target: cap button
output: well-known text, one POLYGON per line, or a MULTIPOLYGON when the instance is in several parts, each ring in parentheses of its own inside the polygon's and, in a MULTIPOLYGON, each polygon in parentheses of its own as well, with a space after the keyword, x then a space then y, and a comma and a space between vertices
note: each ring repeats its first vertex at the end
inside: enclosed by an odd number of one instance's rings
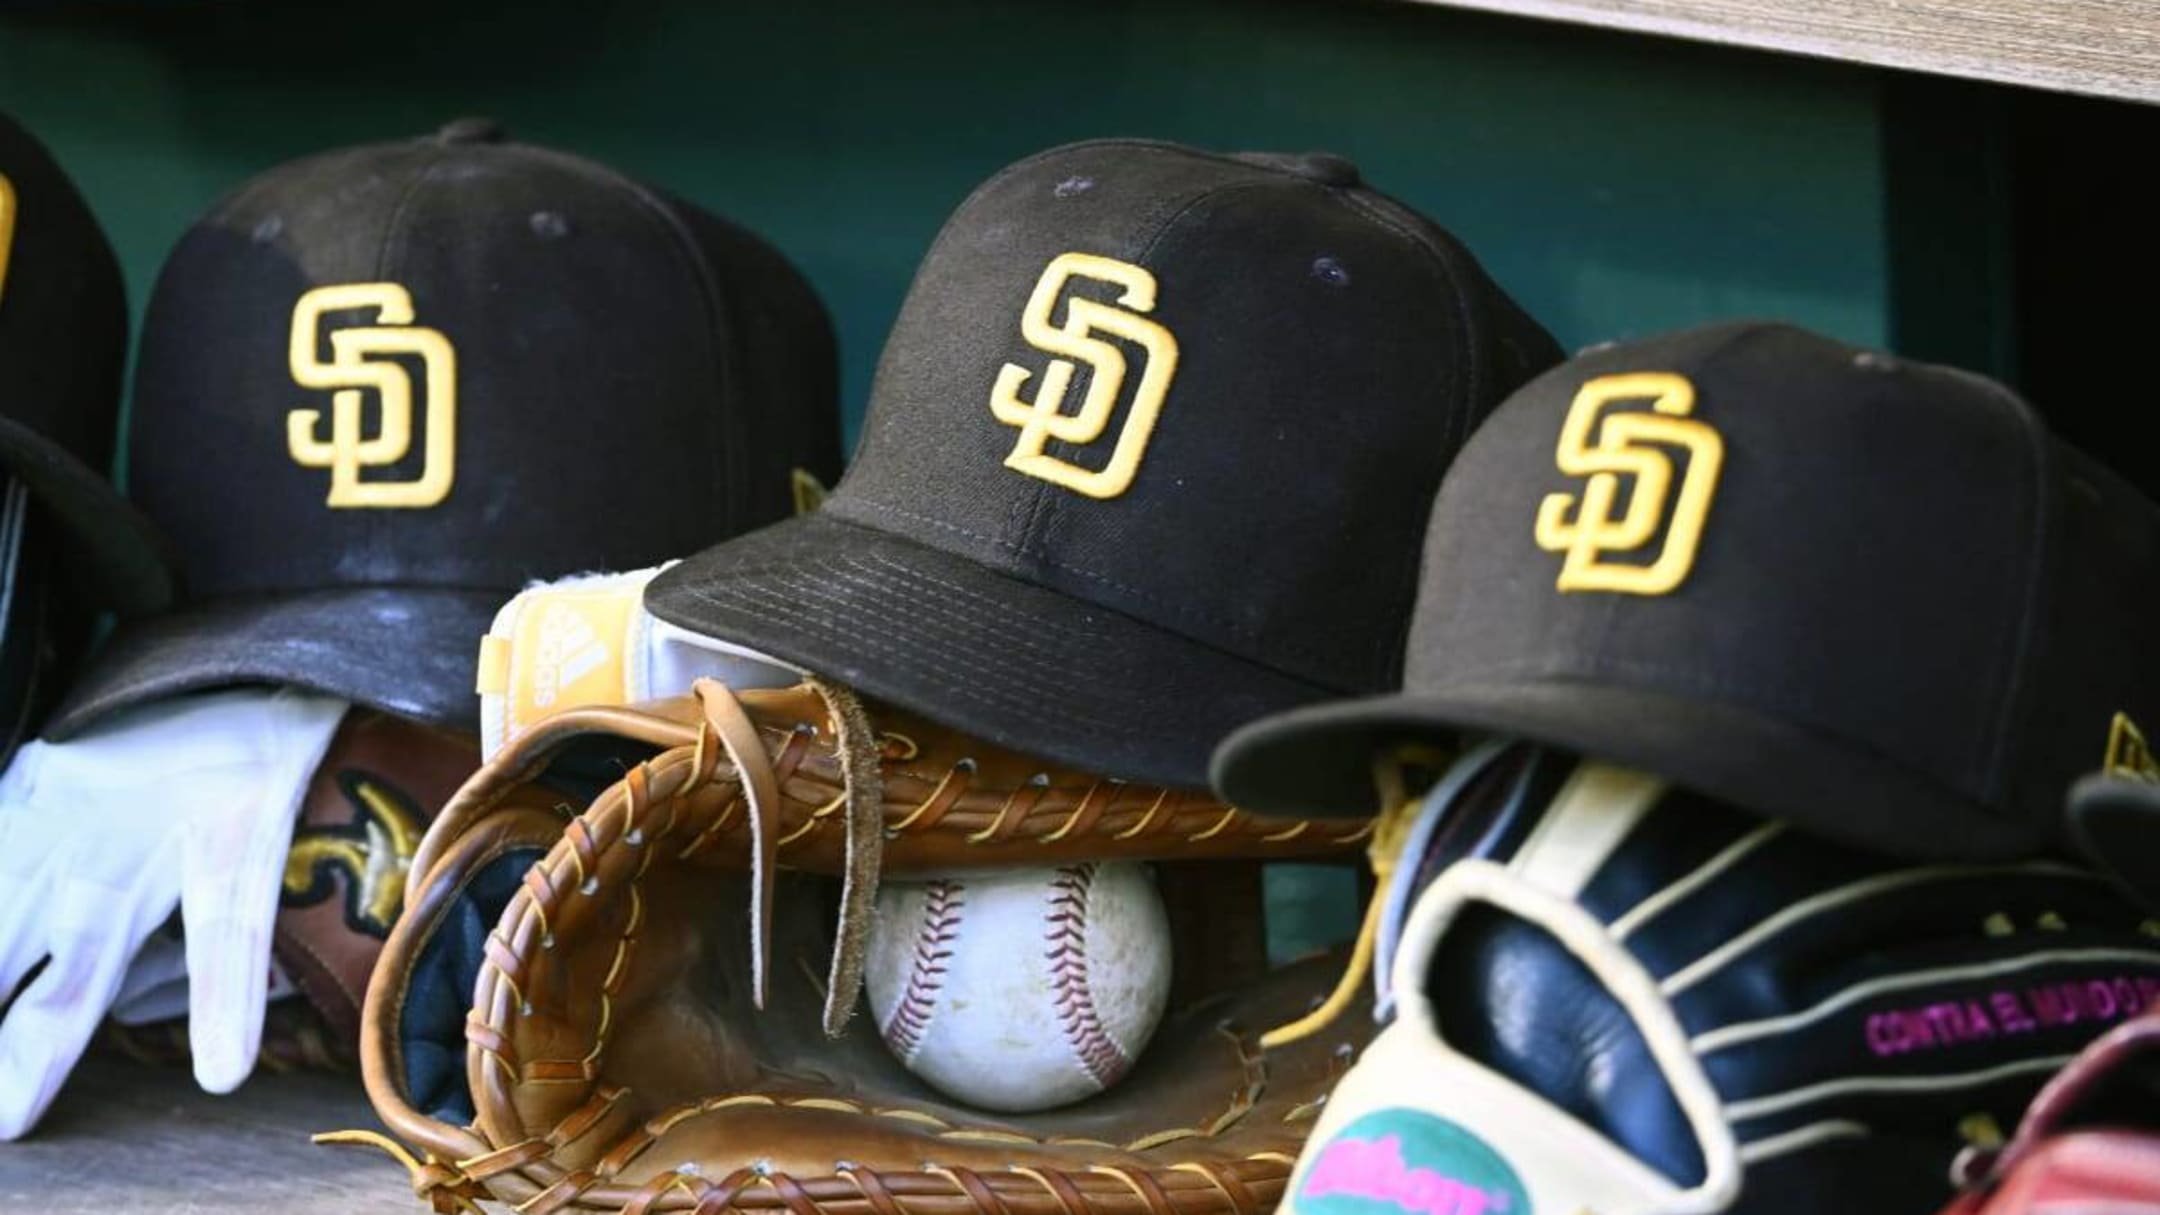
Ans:
POLYGON ((486 117, 463 117, 447 123, 438 130, 436 137, 440 142, 447 144, 496 143, 503 142, 508 136, 500 121, 486 117))
POLYGON ((1323 185, 1334 187, 1353 187, 1362 184, 1361 174, 1355 164, 1343 157, 1328 153, 1288 154, 1281 153, 1242 153, 1235 158, 1285 172, 1323 185))

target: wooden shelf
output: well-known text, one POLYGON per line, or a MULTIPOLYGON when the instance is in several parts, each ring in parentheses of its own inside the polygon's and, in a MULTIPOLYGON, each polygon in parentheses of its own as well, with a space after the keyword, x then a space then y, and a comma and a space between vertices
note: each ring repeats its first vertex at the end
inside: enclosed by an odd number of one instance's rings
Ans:
POLYGON ((2160 0, 1423 0, 1437 3, 2038 88, 2145 102, 2160 102, 2160 0))

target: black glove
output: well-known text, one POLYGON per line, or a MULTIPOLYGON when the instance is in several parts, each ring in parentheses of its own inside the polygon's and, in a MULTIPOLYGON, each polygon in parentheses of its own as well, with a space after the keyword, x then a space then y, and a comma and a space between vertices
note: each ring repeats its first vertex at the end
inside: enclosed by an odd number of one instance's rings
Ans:
POLYGON ((1474 751, 1426 801, 1387 891, 1379 936, 1383 1006, 1393 1020, 1335 1093, 1293 1179, 1290 1202, 1300 1215, 1328 1215, 1341 1197, 1380 1201, 1433 1215, 1933 1210, 1950 1196, 1949 1167, 1962 1146, 1999 1136, 2043 1082, 2087 1041, 2160 996, 2160 938, 2125 897, 2088 871, 2052 861, 1980 866, 1919 865, 1837 846, 1630 772, 1518 745, 1474 751))

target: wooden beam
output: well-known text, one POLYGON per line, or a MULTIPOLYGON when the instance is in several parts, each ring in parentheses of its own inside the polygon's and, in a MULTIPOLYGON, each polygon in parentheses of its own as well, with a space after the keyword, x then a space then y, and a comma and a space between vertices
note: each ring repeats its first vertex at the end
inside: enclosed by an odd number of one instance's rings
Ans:
POLYGON ((2160 0, 1423 0, 1437 3, 2045 89, 2151 103, 2160 101, 2160 0))

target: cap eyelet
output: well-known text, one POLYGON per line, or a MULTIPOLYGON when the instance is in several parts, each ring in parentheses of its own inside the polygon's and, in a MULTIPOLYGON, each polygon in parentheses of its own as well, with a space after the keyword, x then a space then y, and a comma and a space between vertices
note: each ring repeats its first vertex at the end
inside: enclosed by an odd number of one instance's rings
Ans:
POLYGON ((1332 257, 1323 256, 1314 260, 1310 270, 1311 276, 1317 280, 1334 287, 1345 287, 1350 285, 1351 277, 1348 271, 1339 261, 1332 257))

